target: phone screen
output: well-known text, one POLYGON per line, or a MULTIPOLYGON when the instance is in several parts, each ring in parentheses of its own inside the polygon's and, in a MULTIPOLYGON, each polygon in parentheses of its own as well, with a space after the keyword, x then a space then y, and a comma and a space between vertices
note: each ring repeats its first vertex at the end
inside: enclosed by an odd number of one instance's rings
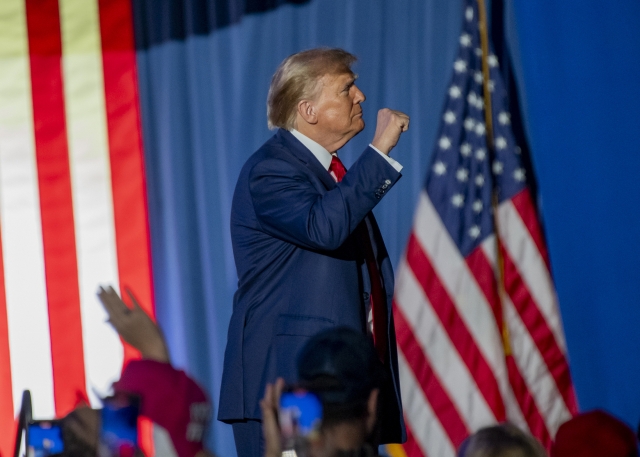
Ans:
POLYGON ((132 457, 136 452, 138 448, 138 433, 137 422, 139 410, 139 402, 137 397, 133 397, 126 395, 119 395, 104 400, 101 412, 101 421, 99 457, 132 457))
POLYGON ((62 430, 59 421, 34 421, 28 424, 28 453, 29 457, 47 457, 51 455, 63 453, 64 445, 62 435, 62 430))
POLYGON ((294 449, 303 441, 312 438, 319 430, 322 417, 322 406, 318 397, 314 394, 303 389, 291 388, 290 390, 283 392, 280 399, 279 420, 282 435, 283 449, 294 449))

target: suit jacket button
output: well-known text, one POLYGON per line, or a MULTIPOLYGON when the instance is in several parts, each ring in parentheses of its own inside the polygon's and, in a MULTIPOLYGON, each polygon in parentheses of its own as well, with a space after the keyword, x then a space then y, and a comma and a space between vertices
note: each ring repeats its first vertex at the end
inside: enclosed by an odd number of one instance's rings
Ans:
POLYGON ((387 179, 385 181, 386 186, 387 185, 391 184, 391 180, 387 179))

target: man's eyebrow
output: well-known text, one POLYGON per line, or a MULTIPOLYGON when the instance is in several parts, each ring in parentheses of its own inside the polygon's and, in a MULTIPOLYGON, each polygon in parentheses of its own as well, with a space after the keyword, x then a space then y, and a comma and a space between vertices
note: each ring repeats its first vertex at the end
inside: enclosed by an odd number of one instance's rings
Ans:
POLYGON ((354 74, 345 84, 344 87, 344 89, 346 89, 353 85, 358 77, 359 76, 354 74))

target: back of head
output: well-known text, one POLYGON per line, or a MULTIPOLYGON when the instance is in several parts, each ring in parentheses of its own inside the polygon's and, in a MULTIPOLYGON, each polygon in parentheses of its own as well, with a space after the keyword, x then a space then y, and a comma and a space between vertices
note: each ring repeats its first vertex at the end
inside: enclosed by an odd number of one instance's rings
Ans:
POLYGON ((351 66, 356 60, 355 56, 341 49, 333 48, 315 48, 291 55, 280 64, 272 78, 267 100, 267 115, 269 128, 280 128, 289 129, 294 128, 298 101, 312 99, 318 94, 320 78, 328 74, 335 74, 352 73, 351 66))
POLYGON ((363 417, 367 412, 367 402, 372 391, 380 388, 384 374, 372 344, 366 336, 347 327, 339 327, 321 332, 310 339, 302 349, 297 360, 298 379, 300 386, 317 394, 323 404, 323 424, 347 421, 363 417))
POLYGON ((531 436, 526 434, 516 427, 510 424, 509 423, 484 428, 469 437, 461 446, 458 452, 458 457, 546 457, 547 455, 541 444, 531 436))
POLYGON ((638 457, 637 441, 634 432, 624 423, 604 411, 597 410, 578 415, 560 426, 556 435, 555 441, 551 449, 551 457, 567 457, 571 456, 592 457, 638 457))

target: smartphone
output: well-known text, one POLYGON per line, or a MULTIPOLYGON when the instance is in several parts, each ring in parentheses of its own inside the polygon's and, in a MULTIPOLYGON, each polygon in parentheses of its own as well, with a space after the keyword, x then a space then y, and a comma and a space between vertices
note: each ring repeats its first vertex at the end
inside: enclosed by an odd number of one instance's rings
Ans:
POLYGON ((29 457, 46 457, 57 454, 61 454, 64 449, 64 444, 62 436, 62 429, 59 421, 53 420, 39 420, 37 421, 31 421, 28 425, 28 433, 27 431, 28 440, 27 444, 29 457))
POLYGON ((279 412, 279 422, 281 431, 283 450, 297 449, 300 445, 304 444, 309 440, 314 438, 319 433, 322 416, 322 405, 319 398, 314 394, 304 389, 293 387, 287 387, 283 392, 280 399, 279 412))
POLYGON ((98 453, 99 457, 132 457, 138 452, 138 427, 139 401, 138 397, 122 394, 118 394, 103 400, 103 407, 101 410, 101 422, 98 453))

